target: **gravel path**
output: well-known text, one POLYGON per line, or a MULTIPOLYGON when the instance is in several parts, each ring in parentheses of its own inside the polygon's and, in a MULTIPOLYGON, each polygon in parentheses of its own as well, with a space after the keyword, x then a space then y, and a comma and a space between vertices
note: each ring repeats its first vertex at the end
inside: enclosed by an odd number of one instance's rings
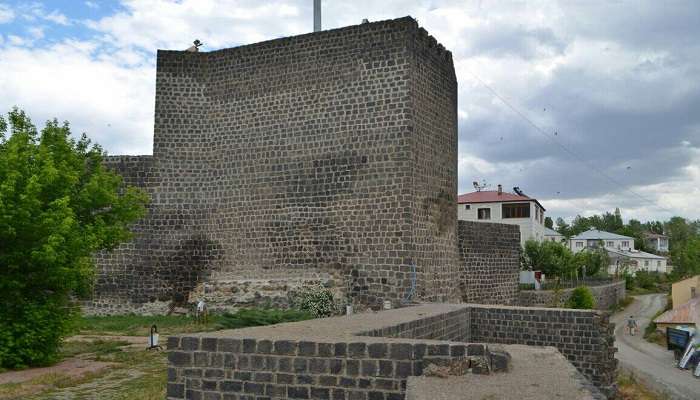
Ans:
POLYGON ((666 294, 652 294, 648 295, 636 296, 634 301, 627 309, 614 315, 611 320, 616 324, 615 334, 618 360, 623 368, 643 377, 644 381, 654 388, 667 394, 673 399, 688 400, 695 400, 700 399, 700 379, 693 377, 690 371, 678 369, 672 352, 644 340, 643 333, 651 318, 666 306, 666 294), (634 315, 639 327, 639 334, 631 336, 625 332, 626 320, 630 315, 634 315))

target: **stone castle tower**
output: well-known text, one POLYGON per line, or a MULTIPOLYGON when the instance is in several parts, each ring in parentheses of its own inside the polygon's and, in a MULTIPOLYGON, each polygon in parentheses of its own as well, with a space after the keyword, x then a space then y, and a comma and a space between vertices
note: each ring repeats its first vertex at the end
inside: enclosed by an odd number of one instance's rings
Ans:
POLYGON ((97 255, 99 272, 92 312, 115 313, 137 310, 160 312, 166 304, 201 297, 226 307, 264 301, 283 302, 287 291, 316 282, 330 287, 351 301, 374 306, 388 299, 397 304, 406 300, 445 301, 474 300, 473 289, 487 290, 490 302, 511 302, 517 289, 517 267, 512 265, 515 231, 509 227, 486 227, 478 251, 467 248, 475 243, 469 224, 458 227, 455 204, 457 188, 457 84, 451 54, 410 17, 307 34, 205 53, 174 51, 158 51, 153 156, 114 156, 106 163, 122 174, 127 182, 147 189, 152 199, 148 216, 135 227, 136 239, 112 252, 97 255), (511 261, 493 266, 497 280, 484 275, 475 283, 465 260, 484 266, 481 256, 511 261), (489 234, 503 236, 500 241, 488 241, 489 234), (503 246, 497 251, 482 246, 503 246))

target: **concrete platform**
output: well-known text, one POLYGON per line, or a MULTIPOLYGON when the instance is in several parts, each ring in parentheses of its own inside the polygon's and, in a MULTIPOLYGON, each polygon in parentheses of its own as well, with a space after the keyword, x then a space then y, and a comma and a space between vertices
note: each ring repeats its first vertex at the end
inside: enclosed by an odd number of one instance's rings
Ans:
MULTIPOLYGON (((591 400, 606 399, 603 395, 584 378, 554 347, 539 347, 516 345, 502 346, 511 356, 511 370, 507 373, 484 375, 465 375, 457 377, 440 378, 420 376, 407 378, 406 400, 535 400, 548 399, 591 400)), ((491 345, 492 350, 498 347, 491 345)))

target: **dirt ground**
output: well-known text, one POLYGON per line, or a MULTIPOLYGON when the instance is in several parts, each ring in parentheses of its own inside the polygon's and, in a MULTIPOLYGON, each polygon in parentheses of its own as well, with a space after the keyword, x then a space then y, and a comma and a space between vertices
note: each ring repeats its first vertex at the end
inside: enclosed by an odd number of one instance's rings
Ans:
POLYGON ((127 400, 160 400, 165 397, 166 371, 167 365, 165 352, 160 351, 146 350, 147 339, 142 336, 101 336, 81 335, 69 338, 64 346, 67 358, 58 364, 48 367, 0 373, 0 399, 5 400, 127 400))

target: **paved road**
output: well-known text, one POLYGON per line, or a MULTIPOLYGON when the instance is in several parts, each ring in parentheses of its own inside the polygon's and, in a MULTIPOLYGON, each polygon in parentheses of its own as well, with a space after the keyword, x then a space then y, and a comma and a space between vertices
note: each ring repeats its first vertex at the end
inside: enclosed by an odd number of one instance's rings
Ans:
POLYGON ((666 301, 666 296, 662 294, 635 296, 635 301, 627 309, 614 315, 611 320, 616 323, 615 336, 618 350, 617 357, 622 367, 640 376, 651 386, 669 395, 672 399, 693 400, 700 400, 700 379, 693 377, 690 371, 678 369, 672 353, 657 345, 648 342, 643 339, 643 333, 650 320, 657 312, 665 307, 666 301), (625 331, 626 320, 630 315, 634 315, 641 332, 634 336, 628 335, 625 331))

